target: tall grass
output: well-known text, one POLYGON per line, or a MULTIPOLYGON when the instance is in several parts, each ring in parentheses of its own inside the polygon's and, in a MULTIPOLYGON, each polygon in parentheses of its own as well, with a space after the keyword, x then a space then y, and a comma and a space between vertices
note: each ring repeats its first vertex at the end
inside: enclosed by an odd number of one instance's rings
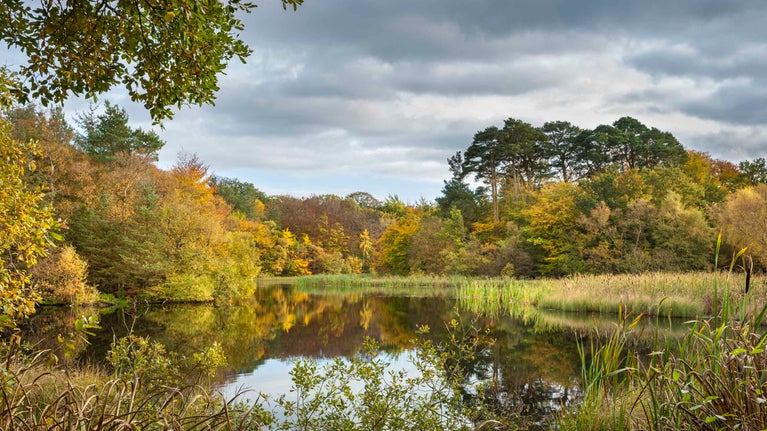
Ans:
POLYGON ((221 396, 210 393, 203 386, 193 385, 177 388, 163 386, 147 390, 145 381, 138 379, 126 379, 111 377, 101 369, 84 366, 69 368, 52 365, 52 353, 45 349, 29 357, 22 353, 17 342, 12 341, 4 346, 4 359, 0 366, 0 430, 113 430, 164 429, 209 430, 259 429, 269 416, 257 408, 238 405, 236 399, 225 402, 221 396))
MULTIPOLYGON (((725 293, 728 301, 743 304, 743 289, 738 289, 739 277, 730 273, 647 273, 631 275, 579 275, 563 279, 519 280, 498 279, 478 280, 465 280, 458 288, 459 303, 467 309, 489 315, 506 314, 517 316, 533 316, 531 309, 576 312, 592 312, 617 315, 621 312, 638 315, 690 318, 700 318, 713 315, 715 307, 723 301, 725 293)), ((767 292, 763 289, 754 289, 752 303, 767 300, 767 292)), ((765 285, 763 279, 753 284, 765 285)))
POLYGON ((346 289, 386 289, 390 290, 405 289, 443 289, 456 287, 468 280, 465 276, 429 276, 425 275, 415 276, 383 276, 339 274, 337 275, 315 275, 294 278, 294 284, 301 290, 311 289, 315 290, 330 289, 338 291, 346 289))
POLYGON ((657 337, 650 354, 642 354, 631 349, 627 342, 640 317, 635 318, 630 325, 620 325, 607 341, 591 340, 590 348, 580 347, 585 397, 581 406, 562 415, 559 425, 561 429, 588 430, 714 430, 729 429, 758 430, 767 429, 767 351, 767 330, 763 325, 767 311, 767 306, 755 307, 756 295, 734 295, 729 283, 712 285, 720 294, 710 316, 691 321, 685 336, 675 341, 657 337))

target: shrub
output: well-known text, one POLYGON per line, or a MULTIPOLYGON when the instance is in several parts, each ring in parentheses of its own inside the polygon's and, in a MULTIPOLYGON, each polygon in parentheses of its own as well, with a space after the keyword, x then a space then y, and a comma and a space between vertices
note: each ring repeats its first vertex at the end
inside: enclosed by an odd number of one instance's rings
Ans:
POLYGON ((75 305, 90 304, 98 302, 98 290, 86 283, 87 269, 87 262, 79 256, 74 248, 70 245, 64 245, 54 251, 35 266, 32 271, 33 280, 44 301, 60 304, 75 305))

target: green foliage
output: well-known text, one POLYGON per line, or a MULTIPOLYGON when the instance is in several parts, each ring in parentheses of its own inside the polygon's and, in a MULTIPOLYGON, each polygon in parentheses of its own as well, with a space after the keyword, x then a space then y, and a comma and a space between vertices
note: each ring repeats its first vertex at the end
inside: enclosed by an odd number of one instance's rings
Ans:
POLYGON ((235 211, 239 211, 251 220, 261 220, 264 215, 264 204, 269 201, 268 196, 256 188, 253 184, 230 178, 226 178, 213 176, 210 182, 212 187, 218 195, 222 197, 235 211))
POLYGON ((128 115, 124 109, 106 102, 104 113, 96 115, 94 107, 79 117, 77 123, 83 131, 77 135, 74 141, 75 146, 89 156, 99 161, 104 162, 114 161, 117 157, 136 156, 150 160, 156 161, 160 150, 165 144, 154 131, 145 132, 141 129, 133 129, 128 126, 128 115))
MULTIPOLYGON (((12 87, 19 101, 26 102, 35 97, 45 104, 63 102, 72 94, 92 98, 118 85, 126 88, 132 100, 143 104, 156 122, 172 117, 172 106, 212 103, 219 75, 233 58, 244 60, 251 52, 239 36, 244 27, 237 14, 250 12, 256 6, 250 2, 209 0, 203 1, 175 0, 158 4, 86 1, 74 3, 41 2, 37 4, 14 0, 0 8, 0 39, 10 47, 21 51, 27 58, 27 63, 18 70, 21 84, 12 87)), ((303 0, 283 0, 283 6, 297 7, 303 0)))
POLYGON ((88 338, 95 335, 94 331, 100 329, 98 319, 98 315, 93 316, 82 316, 74 320, 73 328, 64 336, 58 333, 57 341, 59 342, 61 351, 66 359, 71 361, 75 359, 77 353, 85 346, 89 344, 88 338))
POLYGON ((586 174, 587 162, 586 155, 581 153, 583 149, 578 145, 578 136, 584 131, 568 122, 564 121, 546 122, 540 129, 547 137, 547 150, 550 154, 552 167, 557 171, 556 175, 562 182, 569 182, 580 179, 586 174))
POLYGON ((106 356, 107 360, 114 370, 115 377, 125 380, 141 382, 148 386, 150 390, 158 386, 177 386, 182 379, 178 355, 167 351, 164 345, 136 335, 131 335, 115 340, 106 356))
POLYGON ((453 177, 448 181, 444 181, 444 185, 442 191, 442 195, 435 199, 437 205, 443 218, 447 218, 454 207, 458 209, 462 214, 468 226, 487 217, 488 209, 487 203, 484 197, 485 190, 481 187, 472 191, 468 184, 464 181, 463 160, 461 152, 457 152, 454 156, 448 158, 448 163, 453 177))
POLYGON ((226 365, 227 361, 220 344, 215 342, 188 358, 175 352, 168 351, 166 347, 161 343, 131 334, 127 336, 114 340, 106 356, 106 360, 113 368, 115 378, 128 382, 143 385, 142 390, 150 392, 163 386, 172 387, 180 387, 185 385, 199 383, 200 379, 214 377, 218 369, 226 365))
POLYGON ((753 161, 746 160, 739 163, 739 169, 750 185, 764 184, 767 183, 767 161, 762 157, 754 159, 753 161))
POLYGON ((578 219, 580 215, 576 203, 581 193, 580 189, 571 183, 561 182, 545 186, 535 197, 535 201, 523 213, 529 221, 529 225, 525 229, 529 241, 545 250, 546 254, 543 274, 550 275, 559 275, 580 272, 578 266, 573 265, 573 258, 578 246, 573 240, 573 233, 578 231, 578 219))
POLYGON ((380 212, 396 217, 404 217, 407 213, 407 205, 403 202, 400 199, 397 195, 389 195, 384 201, 378 208, 380 212))
POLYGON ((348 430, 361 429, 384 430, 426 430, 516 429, 514 416, 494 415, 483 402, 487 387, 476 388, 466 382, 467 372, 465 364, 488 347, 487 337, 475 329, 465 328, 454 319, 449 325, 452 335, 447 343, 439 345, 423 340, 416 342, 408 358, 414 370, 389 370, 387 362, 379 356, 378 347, 373 341, 368 341, 361 353, 348 360, 338 358, 320 368, 315 362, 306 360, 298 361, 291 372, 295 397, 281 396, 276 402, 284 419, 270 428, 281 430, 348 430), (465 390, 479 390, 476 404, 471 405, 465 402, 463 395, 465 390))
POLYGON ((567 429, 646 430, 680 430, 763 429, 767 424, 767 411, 764 400, 764 374, 767 370, 763 321, 767 308, 763 307, 754 314, 749 306, 750 298, 745 297, 743 302, 729 302, 729 290, 725 288, 725 299, 715 312, 716 318, 692 321, 684 337, 675 344, 657 337, 648 357, 630 347, 629 338, 632 328, 639 321, 640 315, 629 325, 620 325, 606 342, 592 341, 590 355, 581 346, 581 357, 584 373, 585 397, 583 405, 576 411, 569 411, 560 419, 560 426, 567 429))

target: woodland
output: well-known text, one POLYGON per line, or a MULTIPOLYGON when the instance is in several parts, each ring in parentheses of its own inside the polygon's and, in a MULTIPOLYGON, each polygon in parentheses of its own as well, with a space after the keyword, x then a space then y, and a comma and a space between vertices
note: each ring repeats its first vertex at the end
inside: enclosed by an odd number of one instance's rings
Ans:
MULTIPOLYGON (((594 274, 693 273, 711 283, 692 291, 710 318, 695 321, 683 339, 675 343, 655 337, 654 347, 634 350, 630 332, 646 313, 629 320, 620 294, 616 295, 619 323, 612 335, 579 345, 583 394, 578 407, 557 417, 558 429, 762 429, 767 427, 764 397, 767 335, 761 334, 767 307, 752 315, 753 293, 729 288, 736 258, 747 270, 767 268, 767 162, 762 158, 731 163, 683 146, 673 135, 627 116, 589 130, 561 120, 534 125, 513 118, 466 136, 466 148, 446 159, 451 175, 434 201, 404 202, 393 194, 381 200, 361 190, 348 195, 270 196, 241 179, 219 177, 195 154, 181 154, 172 169, 160 170, 155 163, 163 143, 157 133, 132 127, 125 109, 109 103, 80 114, 72 125, 55 106, 74 96, 91 98, 121 87, 133 102, 142 103, 155 122, 171 119, 177 107, 213 103, 220 75, 232 59, 243 60, 252 52, 238 34, 245 28, 239 17, 257 6, 238 0, 171 0, 163 2, 33 2, 11 0, 0 3, 0 41, 25 59, 18 68, 0 67, 0 327, 4 335, 0 348, 0 427, 10 429, 266 429, 457 429, 519 429, 516 410, 508 410, 492 392, 474 391, 481 403, 468 405, 463 395, 471 359, 488 350, 484 338, 451 319, 448 344, 416 344, 417 378, 393 377, 377 354, 375 343, 348 362, 339 359, 320 371, 311 361, 297 364, 292 375, 298 402, 279 397, 286 421, 281 423, 260 404, 249 405, 211 395, 201 383, 227 362, 218 340, 188 358, 169 351, 160 343, 133 334, 113 340, 106 358, 112 368, 104 369, 66 362, 99 324, 86 317, 74 320, 73 331, 57 337, 57 353, 25 345, 16 326, 40 304, 83 304, 128 297, 149 301, 208 302, 253 297, 259 277, 290 277, 314 274, 371 274, 498 277, 492 281, 473 279, 473 291, 502 306, 541 304, 542 290, 514 279, 565 278, 581 282, 594 274), (729 271, 700 273, 730 261, 729 271), (354 379, 365 388, 358 395, 349 384, 354 379), (527 302, 521 292, 539 299, 527 302)), ((679 277, 669 282, 644 281, 659 311, 679 277)), ((281 0, 282 8, 295 10, 303 0, 281 0)), ((586 295, 597 303, 601 292, 591 285, 586 295)), ((629 277, 626 290, 642 284, 629 277)), ((217 307, 226 316, 237 307, 217 307)))
MULTIPOLYGON (((154 165, 163 143, 156 133, 130 127, 126 110, 108 103, 99 111, 93 109, 79 115, 74 125, 68 124, 60 110, 43 110, 32 105, 18 106, 3 111, 5 153, 12 142, 27 143, 14 157, 3 157, 3 173, 15 165, 24 171, 18 188, 29 202, 40 200, 29 217, 47 215, 46 240, 37 245, 48 252, 30 272, 30 294, 11 302, 21 311, 38 291, 44 302, 73 303, 93 301, 99 293, 161 301, 209 301, 252 295, 256 277, 320 274, 359 274, 500 276, 522 278, 561 277, 575 274, 634 273, 653 271, 695 271, 712 269, 716 234, 723 233, 726 253, 746 247, 758 269, 767 259, 767 241, 755 234, 767 218, 767 167, 763 158, 733 164, 684 147, 672 135, 627 117, 589 131, 560 120, 537 127, 510 117, 501 127, 491 126, 467 138, 467 148, 447 159, 451 174, 435 202, 404 203, 394 194, 382 200, 362 191, 343 196, 315 195, 307 197, 269 196, 250 183, 216 176, 197 155, 181 154, 171 170, 161 170, 154 165)), ((25 265, 24 254, 4 253, 6 272, 25 265)))

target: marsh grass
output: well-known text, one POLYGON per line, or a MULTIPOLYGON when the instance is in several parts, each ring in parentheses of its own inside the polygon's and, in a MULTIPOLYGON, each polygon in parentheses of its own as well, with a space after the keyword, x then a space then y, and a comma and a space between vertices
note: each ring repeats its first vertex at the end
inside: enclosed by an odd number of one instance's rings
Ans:
POLYGON ((165 429, 210 430, 257 429, 269 419, 266 413, 256 408, 237 404, 236 398, 226 403, 221 396, 213 394, 200 385, 189 385, 181 387, 158 386, 148 390, 144 380, 118 378, 110 375, 102 369, 88 366, 66 367, 57 365, 52 352, 48 350, 39 351, 32 356, 27 356, 20 350, 17 340, 12 338, 4 347, 3 361, 0 365, 0 430, 76 430, 165 429))
MULTIPOLYGON (((519 280, 497 279, 463 281, 457 290, 459 303, 469 310, 492 316, 504 314, 535 320, 535 310, 556 310, 570 312, 599 313, 617 316, 620 312, 637 315, 689 318, 700 318, 713 315, 715 307, 723 301, 726 292, 727 300, 733 303, 746 304, 739 274, 734 273, 647 273, 627 275, 579 275, 563 279, 519 280)), ((749 304, 763 303, 767 298, 765 283, 762 278, 752 284, 757 287, 750 293, 752 298, 749 304)))
POLYGON ((588 349, 585 344, 579 345, 585 397, 581 406, 562 415, 559 425, 561 429, 590 430, 711 430, 732 429, 755 430, 767 429, 767 351, 767 330, 764 325, 767 309, 757 295, 734 295, 728 284, 714 286, 722 295, 710 317, 689 321, 685 335, 672 341, 668 337, 657 336, 650 354, 641 354, 628 343, 642 315, 630 320, 624 316, 609 339, 590 338, 588 349))

